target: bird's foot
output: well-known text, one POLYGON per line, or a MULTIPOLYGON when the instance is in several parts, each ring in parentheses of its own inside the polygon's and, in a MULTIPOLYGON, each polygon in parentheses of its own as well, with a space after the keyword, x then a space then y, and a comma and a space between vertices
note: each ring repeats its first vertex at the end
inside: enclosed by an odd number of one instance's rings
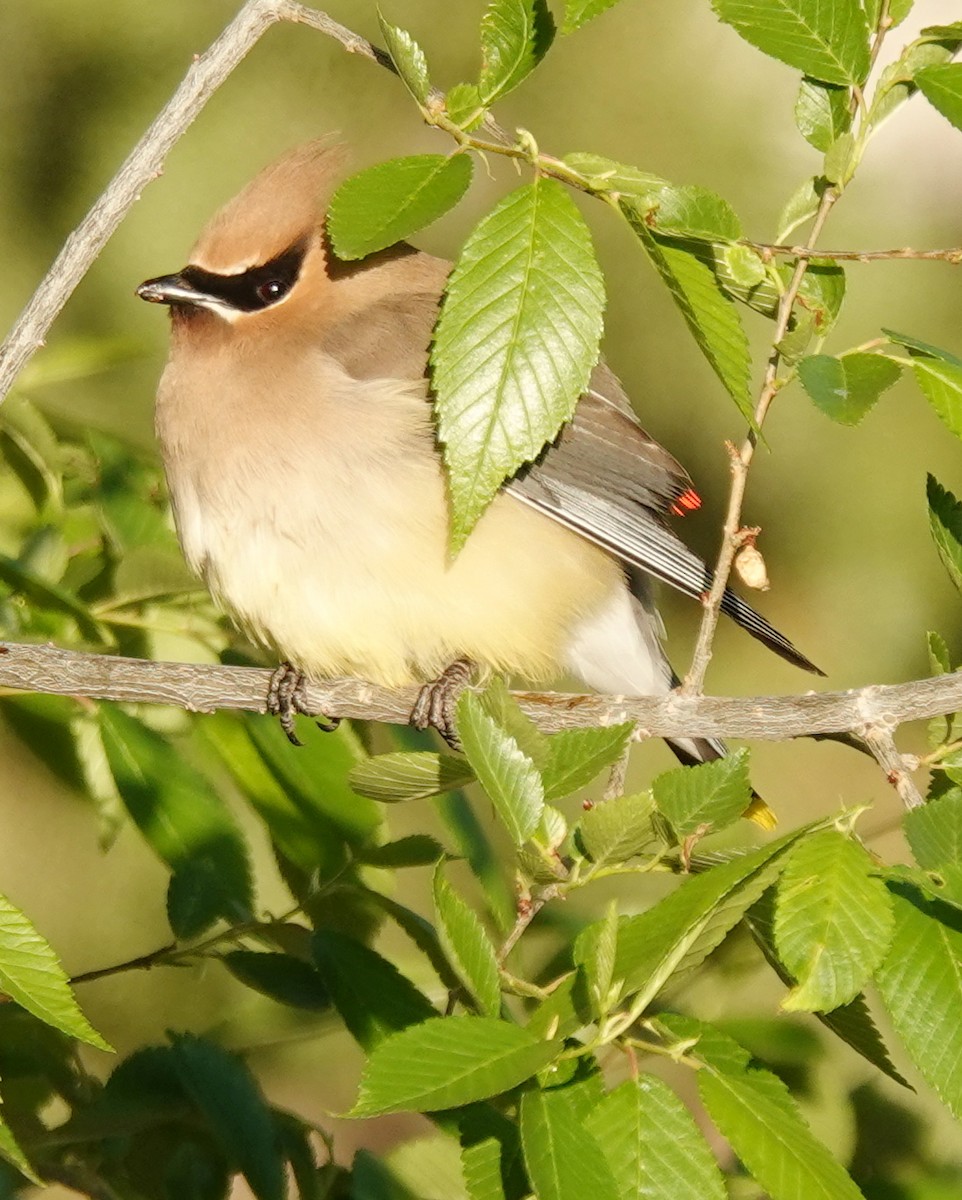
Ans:
POLYGON ((267 695, 267 711, 278 718, 284 732, 291 744, 297 746, 302 745, 295 732, 294 716, 298 714, 313 717, 320 715, 325 719, 314 721, 323 732, 334 732, 340 723, 340 718, 329 718, 312 710, 307 702, 306 689, 306 675, 289 662, 282 662, 272 674, 267 695))
POLYGON ((452 749, 460 751, 461 745, 456 726, 456 707, 461 693, 470 681, 474 666, 470 659, 462 658, 453 662, 434 680, 422 687, 411 714, 410 723, 420 730, 435 728, 452 749))

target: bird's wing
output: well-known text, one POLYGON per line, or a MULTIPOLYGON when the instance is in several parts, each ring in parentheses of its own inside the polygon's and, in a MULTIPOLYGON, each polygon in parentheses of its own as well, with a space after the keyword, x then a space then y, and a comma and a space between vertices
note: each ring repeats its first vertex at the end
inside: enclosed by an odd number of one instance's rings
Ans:
MULTIPOLYGON (((670 530, 662 515, 697 507, 700 502, 684 469, 640 427, 616 378, 603 363, 592 374, 589 389, 579 402, 574 418, 538 459, 506 484, 507 491, 606 549, 623 562, 642 569, 692 598, 700 598, 712 587, 712 570, 670 530)), ((721 607, 742 628, 785 659, 805 669, 822 674, 788 639, 730 589, 726 589, 721 607)))
MULTIPOLYGON (((540 456, 504 485, 508 492, 606 549, 623 562, 641 569, 697 600, 711 587, 712 572, 668 527, 662 515, 697 508, 700 502, 682 466, 642 429, 617 378, 603 362, 596 367, 572 419, 540 456)), ((323 347, 359 377, 423 378, 438 304, 436 290, 389 296, 347 316, 326 332, 323 347)), ((721 609, 746 631, 788 661, 816 673, 822 673, 761 615, 733 592, 726 589, 721 609)))

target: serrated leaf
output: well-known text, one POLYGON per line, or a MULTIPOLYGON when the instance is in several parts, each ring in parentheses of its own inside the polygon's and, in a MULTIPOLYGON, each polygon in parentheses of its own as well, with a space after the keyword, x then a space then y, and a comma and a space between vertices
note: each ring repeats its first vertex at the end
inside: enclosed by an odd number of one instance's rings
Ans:
POLYGON ((588 926, 580 933, 574 944, 573 961, 583 971, 592 1013, 597 1018, 606 1015, 615 1000, 613 989, 615 960, 618 936, 618 919, 616 902, 611 901, 603 919, 588 926))
POLYGON ((724 1071, 709 1068, 698 1072, 699 1095, 710 1116, 754 1179, 758 1181, 772 1200, 862 1200, 862 1194, 840 1164, 808 1128, 785 1084, 773 1074, 760 1068, 724 1071))
POLYGON ((489 1137, 462 1148, 462 1170, 470 1200, 505 1200, 505 1195, 501 1171, 501 1144, 495 1137, 489 1137))
POLYGON ((915 73, 914 81, 929 102, 957 128, 962 129, 962 63, 946 63, 926 67, 915 73))
POLYGON ((705 826, 715 829, 725 828, 743 814, 751 802, 752 792, 749 776, 749 755, 746 749, 739 750, 715 761, 672 770, 655 778, 652 789, 656 806, 669 823, 676 837, 680 841, 705 826))
MULTIPOLYGON (((818 1012, 814 1014, 821 1023, 867 1061, 902 1086, 909 1086, 892 1062, 884 1042, 873 1020, 863 995, 859 995, 852 1001, 829 1012, 818 1012)), ((746 914, 745 923, 762 952, 781 980, 788 986, 793 986, 795 981, 777 955, 774 942, 775 888, 767 891, 746 914)))
POLYGON ((873 865, 865 851, 851 839, 834 830, 821 831, 799 843, 790 854, 778 885, 774 928, 775 942, 779 957, 798 982, 781 1006, 789 1011, 828 1011, 853 1000, 867 983, 887 952, 894 923, 889 896, 883 882, 874 874, 873 865))
POLYGON ((247 846, 232 816, 205 779, 168 740, 116 706, 101 705, 99 712, 104 747, 116 786, 131 817, 154 852, 183 880, 174 890, 175 906, 168 914, 179 922, 173 931, 180 936, 195 936, 220 917, 235 922, 252 916, 253 887, 247 846))
POLYGON ((754 421, 750 388, 751 362, 748 342, 734 303, 721 288, 714 269, 704 261, 704 246, 696 253, 695 244, 658 236, 649 228, 645 217, 630 200, 621 200, 620 207, 675 300, 699 347, 747 420, 754 421))
POLYGON ((930 631, 927 635, 927 645, 930 668, 933 675, 946 674, 953 670, 948 646, 945 640, 938 632, 930 631))
POLYGON ((804 181, 788 199, 778 219, 776 241, 780 243, 785 242, 793 231, 800 225, 816 215, 824 188, 824 182, 818 175, 804 181))
POLYGON ((221 960, 230 973, 241 983, 282 1004, 301 1009, 318 1012, 331 1008, 330 996, 316 970, 308 962, 280 952, 262 952, 243 950, 233 950, 223 955, 221 960))
MULTIPOLYGON (((716 263, 720 282, 727 291, 732 292, 733 287, 743 292, 753 292, 768 279, 768 270, 759 252, 749 246, 738 243, 731 243, 717 247, 716 263)), ((739 300, 743 296, 735 295, 739 300)))
POLYGON ((882 332, 893 342, 906 348, 913 356, 920 355, 926 358, 936 359, 962 368, 962 359, 951 353, 921 340, 908 335, 900 334, 890 329, 883 328, 882 332))
POLYGON ((848 88, 827 84, 815 79, 804 78, 795 104, 795 122, 804 138, 814 147, 825 154, 837 138, 850 129, 852 120, 848 88))
POLYGON ((798 364, 799 377, 810 398, 823 413, 839 423, 851 426, 857 425, 879 398, 882 392, 898 381, 901 373, 899 364, 886 357, 869 353, 853 352, 841 356, 815 355, 804 358, 798 364))
POLYGON ((603 727, 566 730, 550 736, 547 740, 547 753, 541 768, 546 800, 551 801, 566 797, 592 781, 600 772, 620 759, 626 750, 634 727, 632 722, 603 727))
POLYGON ((914 356, 912 367, 920 388, 936 413, 956 437, 962 438, 962 366, 944 360, 918 356, 914 356))
POLYGON ((538 64, 547 52, 554 38, 554 21, 544 0, 492 0, 482 18, 480 32, 482 63, 478 86, 482 101, 486 106, 517 87, 538 64))
POLYGON ((24 914, 4 896, 0 895, 0 991, 40 1020, 72 1037, 106 1051, 112 1049, 90 1024, 81 1011, 71 990, 68 978, 51 946, 38 932, 24 914))
POLYGON ((577 828, 577 835, 587 857, 593 862, 600 865, 611 862, 620 863, 640 854, 660 840, 651 823, 651 817, 654 811, 654 801, 650 792, 622 795, 596 804, 584 814, 577 828))
POLYGON ((624 981, 624 994, 638 992, 635 1004, 646 1007, 670 979, 694 968, 714 950, 782 870, 785 853, 806 831, 800 830, 759 849, 712 868, 703 874, 686 877, 677 889, 645 912, 621 921, 614 976, 624 981))
POLYGON ((481 699, 475 693, 467 691, 459 698, 457 725, 466 756, 478 780, 491 800, 515 845, 521 846, 538 826, 544 807, 544 788, 536 766, 507 732, 485 710, 481 699))
POLYGON ((422 105, 426 104, 431 91, 431 87, 426 59, 419 45, 408 32, 387 22, 378 7, 377 12, 379 24, 390 56, 402 80, 415 99, 422 105))
POLYGON ((375 951, 352 938, 332 930, 322 930, 315 935, 313 943, 315 962, 322 981, 349 1031, 358 1043, 368 1051, 393 1033, 437 1015, 433 1005, 395 966, 375 951))
POLYGON ((349 1116, 365 1117, 403 1111, 426 1112, 463 1106, 513 1089, 554 1060, 563 1047, 559 1042, 537 1040, 525 1029, 487 1016, 435 1017, 390 1036, 373 1050, 363 1073, 358 1100, 349 1116))
POLYGON ((479 126, 485 114, 485 108, 481 100, 479 90, 474 84, 461 83, 450 88, 444 98, 445 110, 450 121, 463 130, 470 131, 479 126))
POLYGON ((723 1179, 712 1152, 687 1108, 666 1083, 652 1075, 642 1074, 635 1080, 625 1082, 603 1097, 585 1121, 586 1128, 597 1140, 615 1176, 621 1200, 643 1197, 647 1200, 724 1200, 727 1195, 723 1179))
POLYGON ((173 1038, 173 1060, 177 1074, 186 1092, 204 1116, 215 1138, 233 1166, 241 1171, 258 1200, 284 1200, 285 1190, 284 1169, 272 1115, 256 1081, 245 1064, 213 1043, 192 1035, 182 1034, 173 1038))
POLYGON ((564 34, 569 34, 580 28, 591 20, 614 6, 619 0, 565 0, 565 17, 560 31, 564 34))
POLYGON ((389 803, 427 798, 462 788, 474 780, 474 774, 466 761, 453 755, 428 752, 396 752, 373 756, 360 762, 350 770, 348 778, 352 788, 361 795, 383 803, 389 803))
POLYGON ((962 505, 952 493, 942 487, 932 475, 927 476, 927 496, 930 530, 940 558, 955 586, 962 592, 962 505))
POLYGON ((546 1091, 529 1091, 522 1097, 520 1109, 520 1128, 527 1172, 538 1200, 584 1200, 589 1196, 596 1200, 621 1200, 612 1170, 597 1141, 578 1117, 561 1088, 546 1091))
POLYGON ((732 25, 744 39, 765 53, 801 70, 807 75, 824 82, 842 85, 861 84, 869 71, 869 31, 865 15, 857 0, 712 0, 712 7, 720 19, 732 25))
POLYGON ((501 1006, 500 976, 494 949, 478 916, 454 890, 443 875, 443 864, 439 863, 434 873, 433 890, 438 932, 442 947, 468 991, 475 999, 482 1014, 491 1017, 499 1017, 501 1006))
POLYGON ((895 932, 887 958, 876 976, 877 987, 895 1028, 916 1067, 956 1116, 962 1118, 962 1028, 957 1017, 962 1008, 962 920, 958 911, 935 900, 928 900, 904 885, 893 885, 893 905, 896 919, 895 932))
POLYGON ((468 188, 472 175, 471 159, 466 154, 420 155, 392 159, 353 175, 339 186, 330 203, 327 225, 335 253, 342 260, 359 259, 396 244, 429 225, 456 205, 468 188))
POLYGON ((448 282, 431 352, 436 416, 448 474, 452 511, 452 547, 458 550, 505 478, 536 457, 570 417, 597 360, 604 301, 603 283, 588 229, 565 189, 555 181, 541 178, 513 192, 482 220, 469 237, 448 282))
POLYGON ((955 790, 907 812, 904 821, 904 831, 918 866, 935 871, 947 864, 962 864, 962 791, 955 790))

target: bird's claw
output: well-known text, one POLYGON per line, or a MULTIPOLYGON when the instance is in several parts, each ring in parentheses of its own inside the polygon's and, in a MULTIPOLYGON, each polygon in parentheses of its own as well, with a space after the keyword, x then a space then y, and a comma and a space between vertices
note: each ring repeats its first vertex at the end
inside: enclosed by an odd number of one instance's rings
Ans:
POLYGON ((462 747, 457 731, 456 712, 458 698, 470 680, 474 665, 469 659, 463 658, 453 662, 435 679, 422 687, 410 717, 410 723, 418 730, 435 729, 452 749, 460 751, 462 747))
MULTIPOLYGON (((282 662, 272 674, 267 695, 267 712, 277 717, 286 736, 292 745, 299 746, 303 744, 296 735, 294 719, 297 714, 315 718, 319 715, 309 707, 306 692, 306 675, 289 662, 282 662)), ((340 718, 330 718, 321 714, 324 720, 315 720, 317 727, 324 732, 334 732, 340 723, 340 718)))

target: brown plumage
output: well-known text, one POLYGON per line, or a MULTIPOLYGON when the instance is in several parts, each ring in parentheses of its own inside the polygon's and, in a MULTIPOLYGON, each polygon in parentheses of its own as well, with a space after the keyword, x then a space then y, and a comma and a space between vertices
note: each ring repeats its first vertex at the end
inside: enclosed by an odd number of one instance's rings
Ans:
MULTIPOLYGON (((707 569, 670 531, 664 514, 698 503, 686 472, 640 428, 616 377, 600 363, 572 421, 544 454, 503 489, 455 559, 449 558, 446 486, 434 435, 426 375, 428 346, 449 264, 402 244, 355 264, 338 262, 326 242, 323 212, 344 169, 343 151, 323 141, 296 148, 268 168, 212 219, 193 248, 185 270, 141 285, 140 295, 172 307, 172 348, 157 397, 157 429, 184 554, 222 604, 251 636, 311 676, 351 674, 389 685, 430 680, 459 657, 537 683, 571 672, 595 688, 626 694, 659 694, 673 685, 645 575, 647 571, 696 596, 706 585, 707 569)), ((811 665, 761 618, 729 592, 725 608, 751 632, 800 665, 811 665)), ((682 747, 699 758, 719 752, 707 742, 682 747)))

